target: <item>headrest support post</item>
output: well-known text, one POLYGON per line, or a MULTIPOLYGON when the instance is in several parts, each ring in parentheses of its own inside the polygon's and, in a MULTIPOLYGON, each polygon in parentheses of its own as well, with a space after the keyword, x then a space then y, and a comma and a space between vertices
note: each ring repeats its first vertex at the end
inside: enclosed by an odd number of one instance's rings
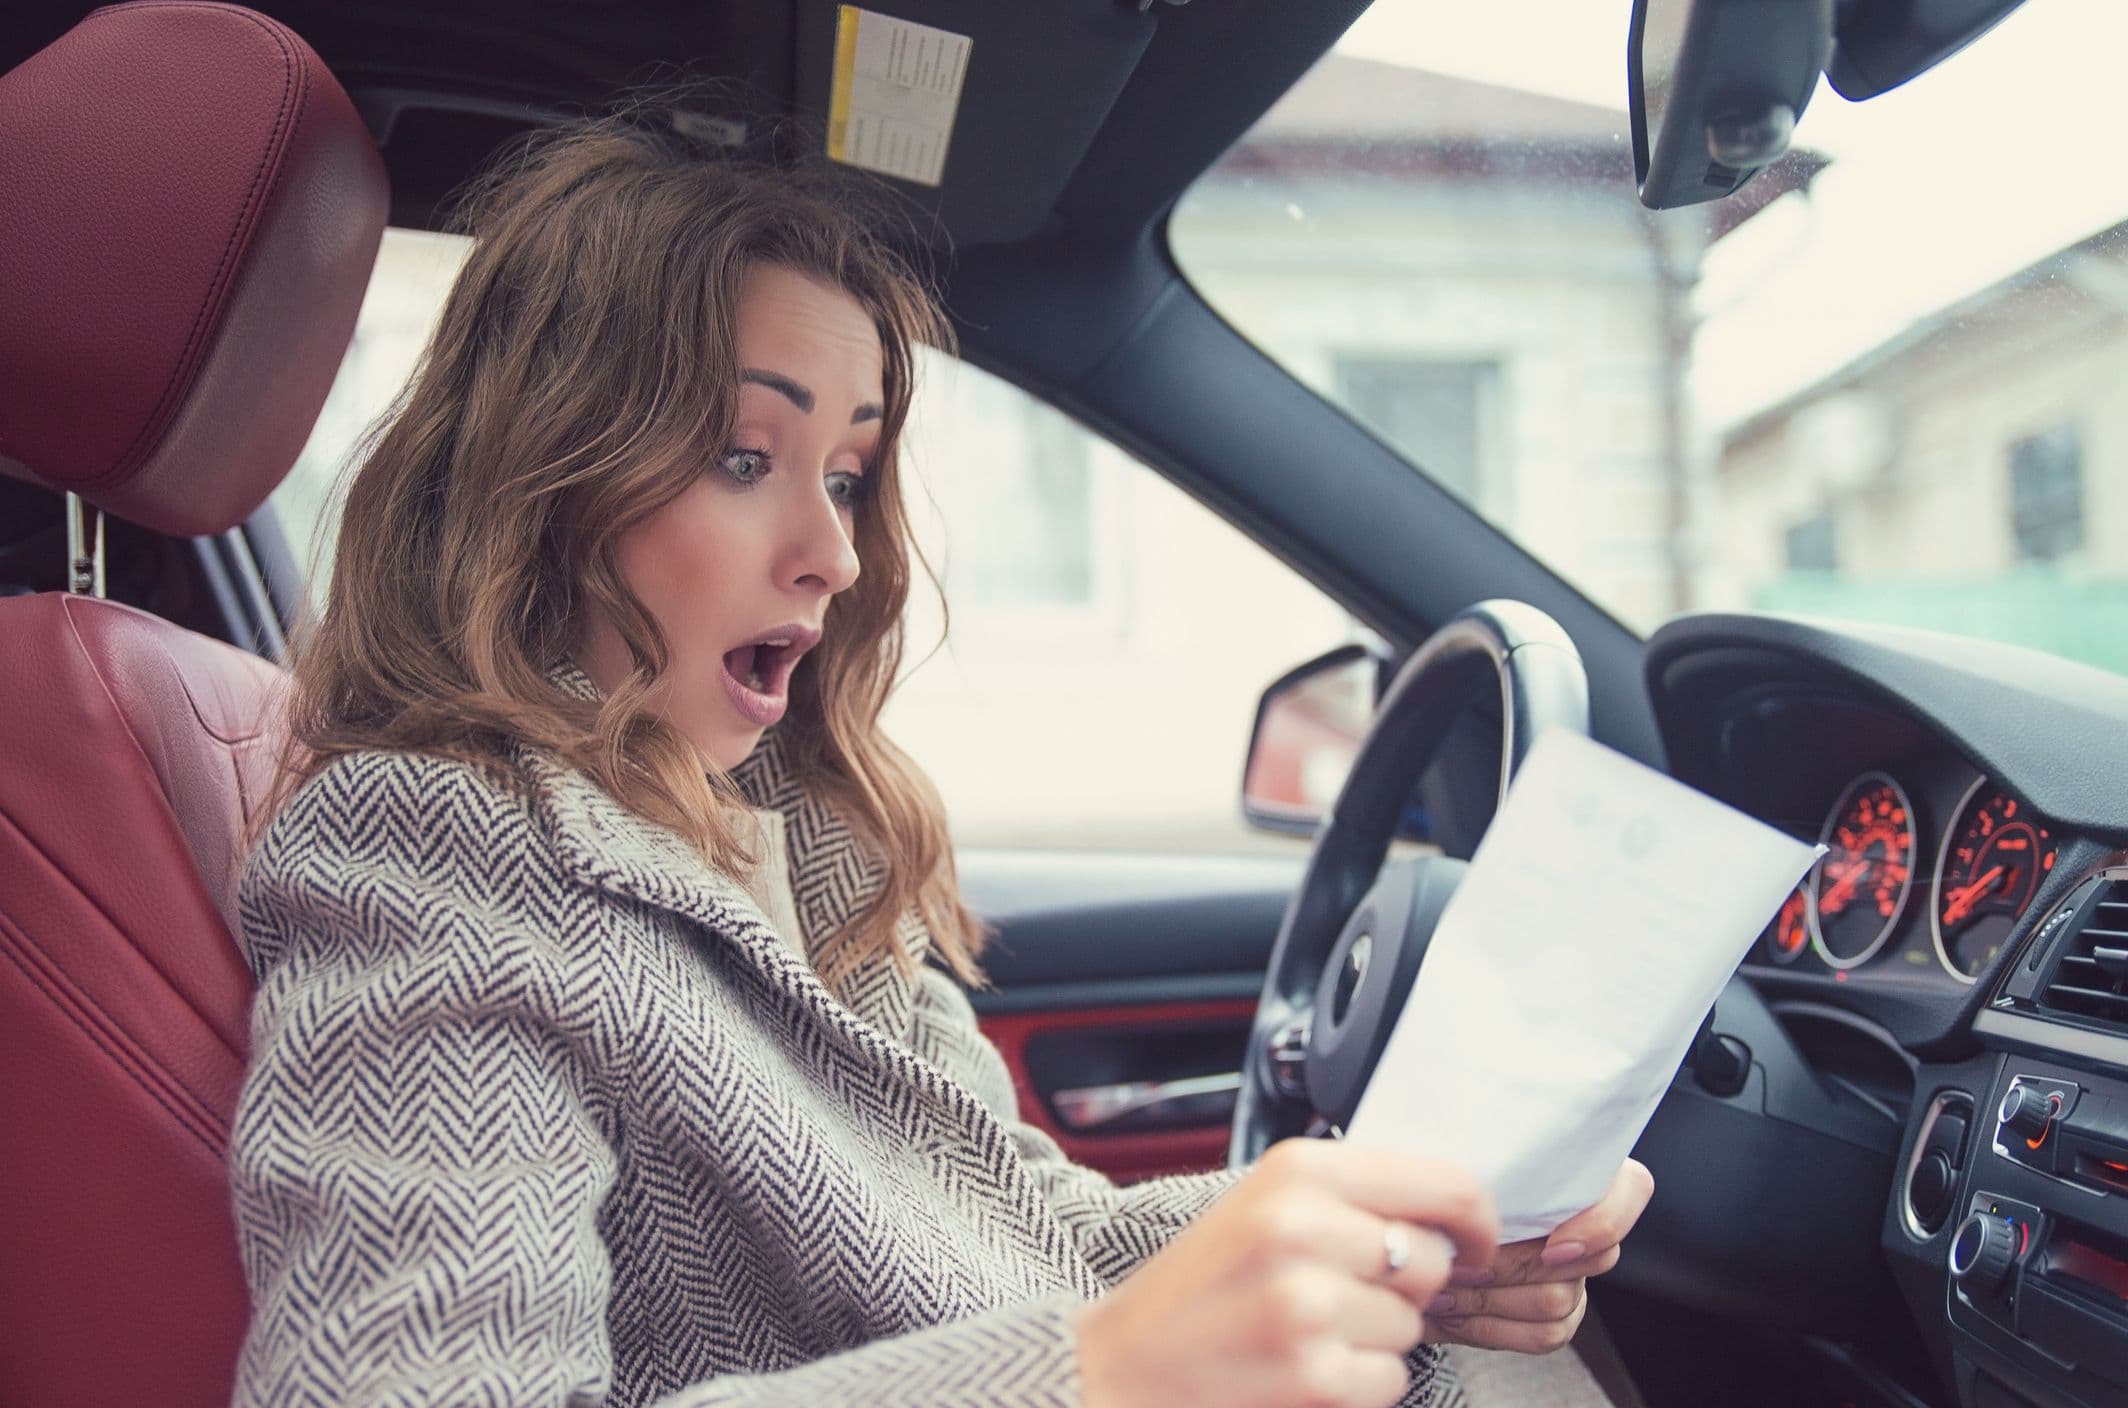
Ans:
POLYGON ((68 491, 65 498, 68 551, 68 588, 70 592, 106 598, 104 514, 101 509, 89 509, 79 495, 68 491), (85 514, 94 513, 93 542, 85 520, 85 514))

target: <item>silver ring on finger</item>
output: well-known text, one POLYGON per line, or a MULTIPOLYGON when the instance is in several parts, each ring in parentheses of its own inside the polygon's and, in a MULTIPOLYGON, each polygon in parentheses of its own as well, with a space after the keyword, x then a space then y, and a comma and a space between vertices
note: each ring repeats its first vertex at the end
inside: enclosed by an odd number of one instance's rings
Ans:
POLYGON ((1383 1274, 1385 1278, 1393 1277, 1409 1263, 1412 1252, 1412 1241, 1410 1229, 1402 1223, 1390 1222, 1385 1228, 1383 1236, 1383 1274))

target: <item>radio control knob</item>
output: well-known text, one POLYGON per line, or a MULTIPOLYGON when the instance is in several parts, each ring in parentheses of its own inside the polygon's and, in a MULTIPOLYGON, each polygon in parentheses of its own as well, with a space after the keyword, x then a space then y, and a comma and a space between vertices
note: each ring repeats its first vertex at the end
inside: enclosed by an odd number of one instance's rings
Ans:
POLYGON ((2043 1142, 2062 1106, 2061 1094, 2017 1083, 2012 1085, 2004 1097, 1998 1112, 2002 1124, 2035 1146, 2043 1142))
POLYGON ((2021 1238, 2018 1224, 1997 1214, 1974 1213, 1958 1227, 1950 1248, 1949 1269, 1952 1277, 1960 1283, 1984 1292, 1993 1292, 2002 1286, 2015 1262, 2021 1238))

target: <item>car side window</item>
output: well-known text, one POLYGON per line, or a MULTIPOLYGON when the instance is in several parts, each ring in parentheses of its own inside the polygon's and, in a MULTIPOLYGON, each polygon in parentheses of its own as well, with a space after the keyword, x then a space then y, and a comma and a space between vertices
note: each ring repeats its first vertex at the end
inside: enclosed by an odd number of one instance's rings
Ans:
MULTIPOLYGON (((1240 817, 1239 784, 1258 696, 1286 669, 1356 635, 1353 621, 1338 605, 1256 543, 1121 450, 1024 391, 972 365, 927 355, 905 448, 907 495, 919 542, 943 581, 951 629, 941 649, 939 601, 921 581, 913 593, 904 681, 887 708, 886 729, 939 784, 958 844, 1150 851, 1292 851, 1301 841, 1251 830, 1240 817)), ((319 601, 346 463, 412 371, 465 249, 461 240, 396 230, 388 233, 353 342, 316 432, 273 502, 319 601)))

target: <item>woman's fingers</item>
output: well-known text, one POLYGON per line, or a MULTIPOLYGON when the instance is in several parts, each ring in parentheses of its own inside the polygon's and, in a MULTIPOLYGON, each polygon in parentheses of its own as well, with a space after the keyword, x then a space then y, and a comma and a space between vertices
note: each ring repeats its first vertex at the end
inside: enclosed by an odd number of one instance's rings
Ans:
POLYGON ((1392 1151, 1367 1149, 1325 1141, 1289 1140, 1273 1147, 1258 1164, 1275 1176, 1313 1183, 1382 1218, 1437 1229, 1453 1242, 1458 1266, 1488 1266, 1495 1249, 1500 1224, 1491 1197, 1473 1175, 1458 1166, 1392 1151))
POLYGON ((1547 1237, 1539 1261, 1548 1266, 1563 1266, 1620 1244, 1634 1226, 1653 1194, 1653 1178, 1647 1167, 1630 1158, 1623 1162, 1608 1191, 1596 1204, 1564 1222, 1547 1237))
POLYGON ((1392 1221, 1378 1222, 1370 1255, 1353 1267, 1356 1275, 1379 1282, 1417 1307, 1427 1304, 1445 1284, 1453 1264, 1453 1248, 1447 1237, 1433 1229, 1392 1221))
POLYGON ((1573 1314, 1585 1295, 1585 1283, 1577 1280, 1519 1285, 1450 1289, 1443 1292, 1427 1307, 1434 1317, 1456 1319, 1484 1316, 1531 1323, 1548 1323, 1564 1320, 1573 1314))
POLYGON ((1492 1266, 1483 1272, 1465 1275, 1459 1269, 1448 1278, 1450 1286, 1509 1285, 1576 1281, 1603 1274, 1614 1268, 1621 1257, 1621 1249, 1614 1245, 1587 1255, 1578 1261, 1557 1265, 1547 1265, 1541 1260, 1548 1243, 1533 1239, 1501 1248, 1492 1266))
POLYGON ((1426 1305, 1447 1281, 1454 1247, 1445 1236, 1430 1228, 1384 1219, 1318 1189, 1266 1204, 1253 1231, 1259 1255, 1267 1265, 1322 1261, 1361 1283, 1379 1284, 1417 1306, 1426 1305))
POLYGON ((1355 1348, 1388 1352, 1401 1355, 1420 1342, 1424 1326, 1420 1311, 1403 1295, 1388 1289, 1347 1281, 1339 1298, 1338 1325, 1343 1337, 1355 1348))
POLYGON ((1302 1382, 1293 1385, 1300 1401, 1311 1403, 1370 1405, 1392 1404, 1400 1400, 1409 1388, 1410 1372, 1400 1353, 1326 1346, 1323 1351, 1304 1371, 1302 1382))
POLYGON ((1645 1209, 1653 1190, 1652 1175, 1638 1161, 1626 1160, 1601 1201, 1560 1225, 1548 1237, 1517 1242, 1500 1248, 1490 1264, 1481 1268, 1458 1265, 1451 1276, 1451 1286, 1575 1281, 1610 1271, 1619 1259, 1619 1246, 1645 1209))
MULTIPOLYGON (((1522 1320, 1495 1314, 1481 1314, 1466 1316, 1437 1316, 1428 1319, 1426 1339, 1431 1342, 1457 1344, 1536 1355, 1551 1353, 1565 1347, 1572 1339, 1586 1313, 1586 1287, 1578 1287, 1568 1313, 1556 1319, 1522 1320)), ((1541 1288, 1532 1286, 1514 1289, 1533 1291, 1541 1288)))
POLYGON ((1084 1400, 1093 1408, 1168 1408, 1176 1402, 1218 1402, 1240 1408, 1287 1408, 1296 1403, 1378 1408, 1401 1398, 1409 1383, 1404 1357, 1426 1331, 1425 1306, 1446 1283, 1454 1254, 1481 1266, 1492 1257, 1498 1225, 1490 1197, 1471 1175, 1451 1166, 1370 1148, 1293 1141, 1273 1147, 1228 1193, 1109 1293, 1080 1310, 1075 1320, 1084 1400))

